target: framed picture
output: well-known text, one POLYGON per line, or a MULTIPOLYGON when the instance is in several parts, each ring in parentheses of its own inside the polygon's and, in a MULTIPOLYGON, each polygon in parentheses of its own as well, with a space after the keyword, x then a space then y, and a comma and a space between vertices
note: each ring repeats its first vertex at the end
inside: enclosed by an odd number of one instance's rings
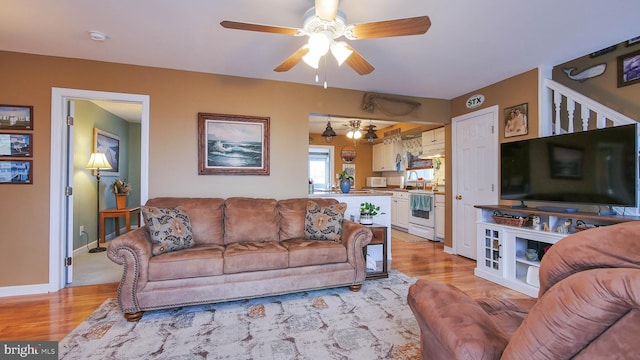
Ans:
POLYGON ((549 144, 548 146, 550 165, 550 174, 552 178, 559 179, 571 179, 578 180, 583 178, 583 164, 584 150, 579 148, 569 147, 563 145, 549 144))
POLYGON ((0 160, 0 184, 32 184, 33 179, 32 176, 32 160, 0 160))
POLYGON ((4 133, 0 133, 0 157, 30 157, 33 155, 32 144, 32 134, 4 133))
POLYGON ((120 137, 114 134, 95 128, 94 129, 94 152, 100 152, 104 153, 112 169, 105 170, 101 169, 100 171, 103 176, 120 176, 119 168, 120 150, 120 137))
POLYGON ((618 87, 622 87, 640 82, 640 50, 624 55, 617 57, 618 67, 618 87))
POLYGON ((505 121, 504 134, 505 138, 510 137, 524 135, 528 134, 528 103, 524 103, 519 105, 510 107, 504 109, 504 117, 505 121))
POLYGON ((4 105, 0 105, 0 129, 25 130, 23 129, 33 130, 33 106, 4 105))
POLYGON ((269 156, 269 133, 270 117, 258 117, 204 113, 198 113, 198 163, 200 175, 270 175, 269 156))

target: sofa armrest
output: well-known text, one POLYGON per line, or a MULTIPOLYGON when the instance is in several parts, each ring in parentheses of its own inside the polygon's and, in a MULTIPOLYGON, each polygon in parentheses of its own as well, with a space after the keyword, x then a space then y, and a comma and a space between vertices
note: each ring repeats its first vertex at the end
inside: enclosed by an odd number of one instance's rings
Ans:
POLYGON ((362 283, 366 277, 366 265, 363 253, 362 248, 369 244, 373 236, 371 230, 365 226, 346 219, 344 219, 341 231, 342 242, 347 250, 347 261, 357 269, 355 283, 362 283))
POLYGON ((407 299, 409 305, 415 316, 421 330, 422 359, 499 359, 508 343, 508 338, 492 321, 490 317, 476 302, 463 292, 453 286, 428 280, 419 280, 414 284, 410 286, 407 299))
POLYGON ((149 260, 152 256, 152 244, 149 232, 146 227, 142 227, 124 234, 110 241, 108 246, 107 253, 108 258, 118 264, 124 265, 123 275, 118 292, 118 297, 121 307, 124 312, 132 312, 139 311, 135 294, 146 286, 148 279, 148 272, 149 260))

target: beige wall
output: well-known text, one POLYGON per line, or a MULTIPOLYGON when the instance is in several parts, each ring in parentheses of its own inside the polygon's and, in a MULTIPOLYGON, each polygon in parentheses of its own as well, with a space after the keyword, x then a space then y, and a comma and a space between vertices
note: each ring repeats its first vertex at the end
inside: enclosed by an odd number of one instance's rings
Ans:
POLYGON ((2 228, 0 263, 0 273, 12 275, 0 278, 0 287, 48 283, 49 237, 49 190, 51 99, 51 87, 142 94, 150 95, 149 196, 212 196, 219 197, 242 196, 283 198, 307 196, 308 115, 312 112, 364 118, 373 117, 386 120, 447 122, 450 117, 449 101, 408 97, 423 104, 410 116, 390 117, 380 113, 367 113, 360 110, 363 92, 287 83, 173 70, 5 52, 0 52, 0 76, 4 85, 0 89, 0 99, 3 104, 34 105, 34 180, 32 185, 0 185, 0 224, 2 228), (198 176, 197 171, 197 112, 266 116, 271 118, 271 176, 198 176))
MULTIPOLYGON (((499 105, 499 135, 500 143, 507 141, 504 137, 504 127, 505 121, 503 112, 505 108, 528 102, 528 112, 529 127, 527 135, 508 138, 508 141, 537 137, 538 131, 538 71, 535 69, 455 98, 451 100, 451 117, 453 118, 495 105, 499 105), (485 96, 485 102, 478 108, 469 110, 466 106, 467 99, 474 94, 481 94, 485 96)), ((445 225, 446 231, 445 246, 452 247, 452 210, 454 194, 447 190, 445 201, 445 206, 447 210, 447 215, 445 225)), ((451 158, 452 152, 450 140, 446 142, 446 157, 451 158)), ((452 165, 446 167, 446 179, 452 179, 452 165)), ((451 139, 451 125, 446 125, 445 130, 446 139, 451 139)), ((449 185, 446 189, 451 189, 452 181, 446 181, 449 185)))

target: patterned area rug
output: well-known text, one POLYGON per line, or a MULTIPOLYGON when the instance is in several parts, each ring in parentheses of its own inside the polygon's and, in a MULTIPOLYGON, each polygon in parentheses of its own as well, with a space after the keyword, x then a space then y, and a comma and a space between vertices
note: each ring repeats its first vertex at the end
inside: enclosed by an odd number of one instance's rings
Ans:
POLYGON ((347 287, 263 298, 148 312, 136 323, 126 322, 114 299, 108 299, 82 323, 59 343, 60 359, 287 359, 420 359, 419 328, 406 301, 408 287, 417 280, 393 269, 388 279, 367 280, 359 292, 351 292, 347 287))

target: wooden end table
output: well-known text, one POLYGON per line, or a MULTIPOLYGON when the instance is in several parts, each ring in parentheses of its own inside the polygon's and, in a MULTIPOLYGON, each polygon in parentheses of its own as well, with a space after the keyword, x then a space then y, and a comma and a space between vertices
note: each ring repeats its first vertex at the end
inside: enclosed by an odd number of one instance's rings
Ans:
POLYGON ((365 225, 373 232, 373 237, 369 244, 363 248, 363 253, 366 261, 367 248, 370 246, 382 246, 382 271, 370 271, 367 269, 366 279, 388 278, 388 273, 387 236, 387 226, 382 225, 378 224, 373 224, 371 225, 365 225))
POLYGON ((105 233, 105 219, 110 218, 114 218, 116 236, 120 236, 120 217, 125 217, 125 232, 131 231, 131 214, 136 214, 138 226, 140 226, 140 207, 131 207, 133 208, 115 209, 105 209, 100 211, 100 237, 99 241, 106 242, 105 233))

